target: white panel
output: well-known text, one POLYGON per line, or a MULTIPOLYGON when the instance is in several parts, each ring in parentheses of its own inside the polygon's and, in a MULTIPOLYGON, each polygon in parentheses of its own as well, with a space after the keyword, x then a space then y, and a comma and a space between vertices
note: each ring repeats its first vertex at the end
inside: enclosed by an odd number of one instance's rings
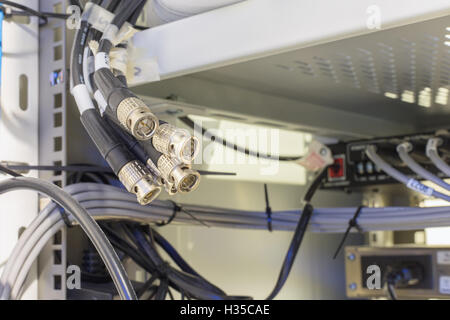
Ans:
MULTIPOLYGON (((0 156, 0 160, 20 161, 34 164, 38 162, 38 36, 38 18, 31 18, 30 24, 21 24, 5 21, 3 25, 3 52, 1 81, 0 156), (19 79, 21 75, 27 76, 28 86, 28 96, 26 100, 27 110, 22 110, 19 106, 19 79)), ((18 231, 20 227, 27 226, 36 215, 38 211, 38 198, 36 193, 27 191, 18 191, 0 196, 1 219, 0 228, 0 261, 6 259, 18 239, 18 231)), ((28 291, 26 297, 31 298, 37 297, 37 286, 34 282, 28 291)), ((38 1, 26 0, 18 2, 34 9, 38 9, 38 1)), ((36 177, 36 172, 28 175, 36 177)))
POLYGON ((379 17, 382 29, 390 28, 450 14, 450 2, 446 0, 425 1, 421 0, 381 0, 375 1, 363 0, 330 1, 326 0, 251 0, 167 24, 141 32, 134 37, 134 45, 144 51, 147 57, 157 57, 162 78, 166 78, 249 60, 340 39, 372 32, 368 27, 372 18, 379 12, 379 16, 375 16, 375 20, 379 17), (375 11, 371 10, 375 4, 375 11))

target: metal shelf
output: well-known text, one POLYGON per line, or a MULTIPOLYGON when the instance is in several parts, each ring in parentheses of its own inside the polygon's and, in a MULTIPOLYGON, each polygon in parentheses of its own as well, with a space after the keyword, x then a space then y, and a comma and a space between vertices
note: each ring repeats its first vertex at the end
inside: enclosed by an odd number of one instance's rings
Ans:
POLYGON ((134 37, 134 44, 145 58, 155 58, 158 62, 162 81, 154 83, 136 83, 136 90, 143 95, 164 98, 170 95, 177 96, 185 102, 205 107, 206 112, 238 117, 247 122, 267 122, 272 125, 295 130, 304 130, 345 139, 407 133, 446 127, 445 117, 449 115, 450 47, 446 41, 450 41, 450 3, 446 1, 379 1, 374 9, 371 1, 348 1, 344 4, 326 1, 260 0, 245 2, 171 23, 141 32, 134 37), (368 29, 367 22, 379 13, 381 30, 368 29))

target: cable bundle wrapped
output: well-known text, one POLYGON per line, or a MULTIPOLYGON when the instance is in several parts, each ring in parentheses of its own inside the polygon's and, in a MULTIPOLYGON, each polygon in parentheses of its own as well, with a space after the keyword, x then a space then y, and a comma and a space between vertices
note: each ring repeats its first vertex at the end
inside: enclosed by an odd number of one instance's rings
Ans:
POLYGON ((135 0, 125 1, 111 0, 106 8, 99 6, 104 1, 90 1, 85 7, 80 26, 76 33, 72 50, 71 65, 71 91, 80 112, 82 124, 106 161, 128 191, 135 194, 140 205, 146 205, 156 199, 164 186, 167 192, 172 195, 178 192, 186 193, 197 189, 200 179, 200 174, 192 168, 191 164, 198 152, 199 141, 187 131, 161 121, 152 113, 151 108, 128 88, 125 71, 112 68, 110 61, 111 50, 126 50, 131 27, 137 20, 147 0, 135 0), (103 11, 106 16, 114 16, 108 25, 101 30, 88 18, 94 10, 103 11), (95 67, 89 74, 87 65, 93 60, 95 67), (95 46, 90 44, 96 42, 95 46))

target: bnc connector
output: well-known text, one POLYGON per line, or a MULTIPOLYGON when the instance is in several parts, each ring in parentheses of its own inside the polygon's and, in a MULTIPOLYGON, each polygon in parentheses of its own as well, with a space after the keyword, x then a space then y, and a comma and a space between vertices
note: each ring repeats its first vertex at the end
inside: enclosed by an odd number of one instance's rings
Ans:
POLYGON ((140 99, 136 97, 128 97, 121 101, 118 106, 116 112, 118 121, 138 140, 148 140, 154 135, 159 125, 159 121, 155 115, 150 110, 146 104, 140 99))
POLYGON ((171 157, 175 158, 184 163, 191 163, 197 155, 199 151, 199 141, 196 137, 191 135, 187 130, 178 128, 167 123, 160 124, 153 137, 152 140, 153 145, 156 150, 171 157))
POLYGON ((118 177, 127 190, 127 191, 135 194, 140 205, 144 205, 148 204, 157 198, 161 191, 161 187, 154 184, 153 182, 153 178, 150 172, 141 162, 134 160, 129 162, 121 168, 118 174, 118 177))
POLYGON ((198 186, 200 182, 200 175, 197 171, 192 169, 188 164, 177 162, 170 158, 165 155, 163 155, 158 159, 157 166, 161 173, 164 180, 166 180, 169 185, 174 185, 171 187, 182 193, 187 193, 195 190, 198 186))

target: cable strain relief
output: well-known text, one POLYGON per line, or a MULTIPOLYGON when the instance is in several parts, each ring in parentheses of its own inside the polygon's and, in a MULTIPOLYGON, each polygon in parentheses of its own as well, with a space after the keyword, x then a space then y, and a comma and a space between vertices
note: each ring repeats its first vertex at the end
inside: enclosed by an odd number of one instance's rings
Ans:
POLYGON ((157 165, 158 161, 163 154, 155 149, 153 146, 152 139, 151 140, 145 141, 140 142, 140 144, 145 151, 148 156, 155 165, 156 163, 157 165))
POLYGON ((98 70, 94 73, 94 77, 95 83, 105 99, 113 110, 115 110, 120 102, 125 98, 132 96, 134 96, 130 90, 124 86, 124 85, 120 80, 116 78, 110 70, 104 68, 98 70), (111 96, 114 92, 114 96, 112 99, 111 96))
POLYGON ((122 129, 122 127, 115 118, 111 115, 111 111, 106 111, 104 117, 104 118, 111 127, 129 150, 133 153, 135 157, 143 163, 147 162, 148 156, 145 151, 136 139, 122 129))
POLYGON ((426 150, 426 154, 429 158, 430 155, 430 152, 434 151, 437 152, 438 147, 442 145, 443 144, 443 140, 440 138, 438 138, 434 137, 436 138, 431 138, 427 141, 426 150))
POLYGON ((124 166, 131 161, 135 159, 135 158, 131 153, 125 146, 120 144, 116 146, 110 150, 105 158, 105 159, 108 163, 113 171, 117 175, 124 166))
POLYGON ((81 121, 87 132, 101 154, 108 163, 113 171, 116 173, 127 163, 135 159, 132 153, 121 143, 120 139, 109 125, 100 115, 96 109, 89 109, 81 114, 81 121))
POLYGON ((409 142, 403 142, 396 146, 397 153, 403 150, 404 151, 408 153, 410 153, 413 149, 413 147, 411 143, 409 142))

